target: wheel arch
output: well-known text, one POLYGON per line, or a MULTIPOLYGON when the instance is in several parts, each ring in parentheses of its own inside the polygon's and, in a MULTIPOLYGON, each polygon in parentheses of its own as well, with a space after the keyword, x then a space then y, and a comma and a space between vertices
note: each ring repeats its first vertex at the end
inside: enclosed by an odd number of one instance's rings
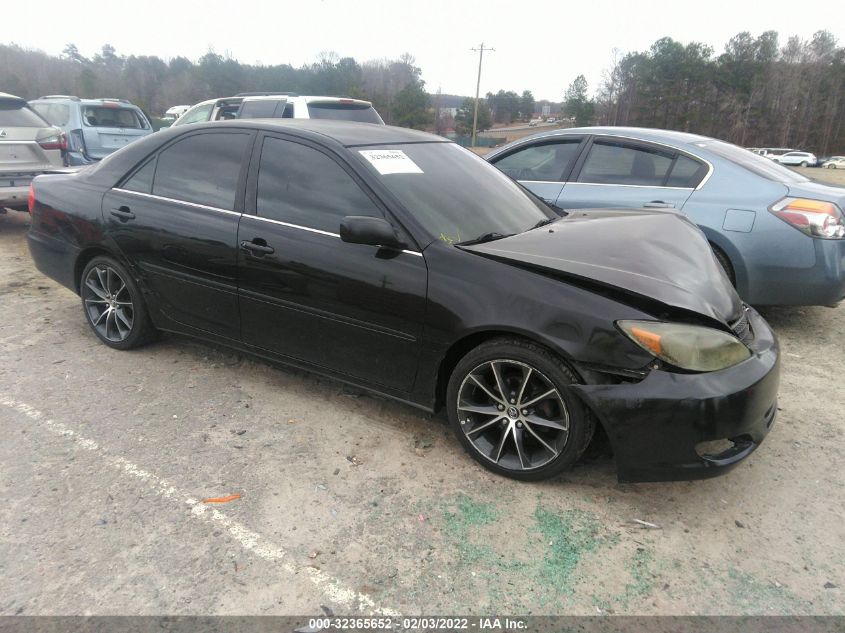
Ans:
POLYGON ((717 250, 726 258, 732 269, 734 276, 734 285, 739 295, 744 298, 749 294, 749 284, 748 273, 744 257, 732 242, 723 234, 708 227, 699 225, 710 245, 712 250, 717 250))
POLYGON ((81 277, 84 270, 88 263, 97 256, 107 256, 113 258, 122 263, 122 259, 107 248, 101 245, 97 245, 84 248, 77 257, 74 266, 73 280, 74 279, 75 290, 79 295, 81 291, 81 277))
POLYGON ((469 332, 452 343, 443 356, 438 366, 435 387, 434 410, 439 411, 445 406, 447 386, 453 371, 462 358, 469 352, 485 342, 499 338, 518 338, 542 346, 557 356, 578 379, 583 382, 583 377, 571 359, 559 349, 551 345, 540 337, 524 332, 499 328, 490 328, 469 332))

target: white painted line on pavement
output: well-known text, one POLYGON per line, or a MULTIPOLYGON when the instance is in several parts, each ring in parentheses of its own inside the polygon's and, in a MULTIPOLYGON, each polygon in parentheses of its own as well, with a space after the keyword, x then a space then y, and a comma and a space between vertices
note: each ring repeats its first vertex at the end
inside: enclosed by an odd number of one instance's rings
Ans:
POLYGON ((266 561, 279 562, 283 572, 295 575, 303 574, 334 603, 357 610, 385 616, 396 616, 401 615, 394 610, 378 606, 371 597, 345 586, 342 582, 319 569, 305 566, 300 567, 284 559, 289 557, 283 548, 267 541, 264 537, 217 509, 210 507, 151 472, 143 469, 124 458, 112 456, 96 442, 81 435, 64 424, 48 418, 39 410, 23 402, 4 396, 0 396, 0 404, 21 413, 38 422, 49 431, 70 440, 80 448, 95 453, 112 467, 147 484, 160 497, 185 504, 191 508, 191 516, 217 524, 226 529, 231 537, 245 549, 266 561))

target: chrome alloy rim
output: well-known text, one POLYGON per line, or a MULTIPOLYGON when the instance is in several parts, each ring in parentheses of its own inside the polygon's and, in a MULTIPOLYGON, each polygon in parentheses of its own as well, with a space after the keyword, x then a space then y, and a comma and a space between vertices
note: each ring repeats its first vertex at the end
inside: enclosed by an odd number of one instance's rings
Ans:
POLYGON ((96 266, 90 270, 84 281, 83 288, 83 296, 86 313, 91 323, 101 336, 112 342, 120 342, 126 339, 131 333, 134 320, 134 309, 129 292, 125 282, 114 268, 107 266, 96 266))
POLYGON ((507 359, 499 359, 480 364, 464 378, 458 393, 457 414, 462 430, 477 451, 495 464, 510 470, 524 471, 540 468, 557 458, 567 443, 569 432, 569 413, 560 392, 545 375, 525 363, 507 359))

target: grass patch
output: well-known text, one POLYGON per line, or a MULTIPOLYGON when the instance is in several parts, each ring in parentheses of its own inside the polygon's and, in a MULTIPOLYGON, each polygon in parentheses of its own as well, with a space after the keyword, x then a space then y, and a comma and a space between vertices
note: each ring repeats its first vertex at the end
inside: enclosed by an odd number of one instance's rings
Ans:
POLYGON ((592 514, 579 510, 568 510, 561 513, 555 513, 538 506, 534 514, 536 525, 535 530, 543 536, 543 545, 547 549, 540 567, 537 580, 563 594, 570 595, 574 592, 574 578, 578 564, 585 555, 595 552, 602 546, 610 545, 614 540, 602 535, 600 525, 592 514))

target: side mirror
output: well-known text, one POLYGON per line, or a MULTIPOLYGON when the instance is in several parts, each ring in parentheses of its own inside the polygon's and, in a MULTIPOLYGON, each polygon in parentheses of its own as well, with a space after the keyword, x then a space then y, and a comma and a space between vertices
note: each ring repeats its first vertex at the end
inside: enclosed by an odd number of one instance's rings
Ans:
POLYGON ((344 242, 400 249, 406 246, 398 237, 393 226, 383 218, 364 216, 347 216, 341 221, 340 230, 340 237, 344 242))

